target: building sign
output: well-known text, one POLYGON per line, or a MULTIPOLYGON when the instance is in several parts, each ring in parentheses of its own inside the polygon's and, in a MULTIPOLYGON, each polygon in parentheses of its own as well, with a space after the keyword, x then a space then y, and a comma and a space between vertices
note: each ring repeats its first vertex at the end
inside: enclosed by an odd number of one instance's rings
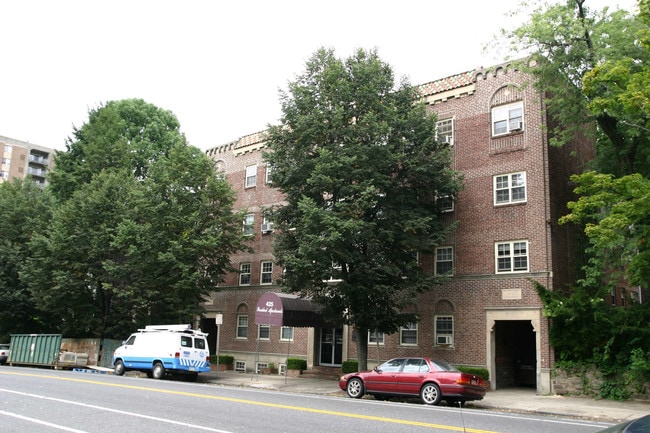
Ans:
POLYGON ((258 301, 255 312, 255 323, 259 325, 282 326, 283 324, 283 316, 284 310, 281 298, 276 293, 268 292, 262 295, 258 301))

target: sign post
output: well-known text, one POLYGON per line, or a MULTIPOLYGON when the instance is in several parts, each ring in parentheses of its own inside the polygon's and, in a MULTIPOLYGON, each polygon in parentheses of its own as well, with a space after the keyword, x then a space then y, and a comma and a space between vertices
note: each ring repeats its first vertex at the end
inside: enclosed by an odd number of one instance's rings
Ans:
POLYGON ((216 329, 217 327, 216 346, 215 350, 216 356, 216 372, 218 375, 219 369, 219 348, 220 328, 221 324, 222 326, 223 320, 223 314, 219 313, 217 313, 215 317, 216 329))

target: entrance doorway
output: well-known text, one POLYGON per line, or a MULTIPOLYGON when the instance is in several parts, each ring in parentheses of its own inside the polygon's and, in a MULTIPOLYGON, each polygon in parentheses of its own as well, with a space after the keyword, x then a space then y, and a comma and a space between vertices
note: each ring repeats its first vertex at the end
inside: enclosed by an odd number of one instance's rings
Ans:
POLYGON ((496 380, 499 388, 512 387, 537 387, 537 381, 536 376, 537 368, 536 344, 534 328, 530 320, 500 320, 495 322, 494 330, 495 336, 495 358, 496 380))
POLYGON ((319 364, 325 366, 342 366, 343 342, 343 328, 321 328, 320 331, 319 354, 319 364))

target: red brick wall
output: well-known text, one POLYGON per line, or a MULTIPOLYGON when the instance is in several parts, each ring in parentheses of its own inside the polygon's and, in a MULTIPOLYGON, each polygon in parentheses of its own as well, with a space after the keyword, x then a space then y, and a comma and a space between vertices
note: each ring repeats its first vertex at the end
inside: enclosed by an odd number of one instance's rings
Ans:
MULTIPOLYGON (((528 278, 533 278, 551 289, 557 284, 564 285, 573 279, 573 248, 575 244, 571 229, 557 225, 557 218, 565 213, 567 200, 572 196, 568 176, 590 158, 590 144, 586 141, 564 149, 549 149, 543 128, 545 121, 542 100, 531 85, 525 86, 527 77, 516 70, 497 69, 491 72, 479 71, 474 83, 452 97, 428 106, 442 119, 454 117, 454 168, 465 175, 465 188, 459 195, 454 212, 445 216, 449 221, 458 223, 457 230, 449 237, 447 245, 454 245, 455 278, 422 295, 418 302, 419 322, 417 347, 399 346, 399 333, 387 336, 378 353, 376 346, 369 346, 369 361, 401 355, 431 355, 457 364, 484 365, 488 357, 486 343, 486 311, 490 309, 541 309, 541 302, 528 278), (495 274, 495 241, 527 240, 529 248, 529 272, 517 274, 495 274), (523 131, 496 138, 491 138, 491 106, 514 98, 523 100, 525 126, 523 131), (498 207, 493 204, 493 175, 525 171, 527 184, 527 201, 498 207), (454 316, 454 345, 450 348, 435 347, 434 342, 434 316, 441 307, 454 316), (504 299, 503 292, 507 288, 521 291, 521 299, 504 299), (581 159, 573 159, 571 151, 578 149, 581 159)), ((251 312, 259 296, 266 291, 280 290, 275 285, 259 286, 260 261, 272 259, 272 235, 260 234, 261 213, 265 207, 282 203, 283 198, 278 192, 263 183, 265 174, 259 143, 233 143, 208 151, 208 155, 223 162, 229 180, 238 193, 237 207, 255 213, 255 235, 249 243, 255 252, 233 255, 232 263, 237 269, 242 261, 252 263, 251 287, 237 287, 237 274, 227 276, 211 308, 224 312, 224 347, 234 351, 256 351, 256 330, 250 328, 248 342, 236 341, 228 327, 236 323, 236 311, 239 305, 248 305, 251 312), (258 163, 257 187, 244 189, 245 167, 258 163)), ((542 353, 537 354, 541 368, 552 367, 552 350, 548 344, 548 322, 543 318, 538 327, 542 353)), ((296 341, 289 350, 297 355, 306 349, 306 330, 296 330, 296 341)), ((262 352, 281 354, 287 352, 286 344, 272 341, 260 344, 262 352)), ((356 349, 349 329, 347 358, 356 358, 356 349)), ((423 257, 423 267, 433 269, 431 257, 423 257)), ((249 323, 253 324, 253 315, 249 315, 249 323)), ((274 271, 278 276, 281 270, 276 267, 274 271)), ((280 332, 272 330, 272 337, 280 332)))

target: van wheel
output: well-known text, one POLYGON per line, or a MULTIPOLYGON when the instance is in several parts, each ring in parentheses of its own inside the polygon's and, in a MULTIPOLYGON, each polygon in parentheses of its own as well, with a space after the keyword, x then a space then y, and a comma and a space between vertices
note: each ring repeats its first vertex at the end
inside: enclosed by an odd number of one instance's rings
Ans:
POLYGON ((165 373, 165 369, 161 362, 156 362, 153 367, 152 376, 155 379, 162 379, 165 373))
POLYGON ((114 372, 117 376, 121 376, 124 375, 126 370, 122 361, 120 360, 115 361, 114 372))

